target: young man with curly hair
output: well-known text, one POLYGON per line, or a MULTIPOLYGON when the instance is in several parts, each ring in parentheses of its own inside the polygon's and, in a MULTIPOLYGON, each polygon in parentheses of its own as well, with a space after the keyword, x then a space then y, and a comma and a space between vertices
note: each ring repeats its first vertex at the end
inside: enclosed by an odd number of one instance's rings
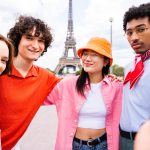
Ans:
POLYGON ((0 128, 2 132, 2 138, 1 136, 2 144, 2 150, 9 150, 13 148, 22 136, 28 127, 30 123, 40 106, 43 102, 48 94, 53 88, 60 80, 53 74, 48 71, 33 64, 35 60, 36 60, 47 51, 47 48, 51 46, 52 38, 51 30, 44 22, 39 19, 34 18, 29 16, 20 16, 18 21, 15 23, 14 27, 9 30, 8 36, 15 48, 12 69, 10 75, 2 75, 0 79, 0 87, 1 91, 0 96, 0 128))
POLYGON ((135 59, 136 60, 125 68, 125 73, 124 86, 123 93, 122 112, 120 124, 120 132, 121 136, 120 141, 120 149, 123 150, 133 150, 134 139, 138 130, 139 130, 140 126, 146 122, 149 119, 150 115, 150 91, 149 93, 150 85, 150 3, 145 3, 147 4, 141 4, 141 5, 137 7, 133 6, 125 13, 123 23, 123 27, 129 43, 136 54, 135 59))

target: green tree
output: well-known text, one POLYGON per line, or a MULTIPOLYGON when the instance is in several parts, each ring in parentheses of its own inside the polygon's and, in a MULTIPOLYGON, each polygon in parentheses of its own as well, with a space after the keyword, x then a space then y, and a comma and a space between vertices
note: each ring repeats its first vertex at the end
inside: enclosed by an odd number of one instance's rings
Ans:
POLYGON ((77 70, 75 74, 77 75, 80 75, 81 71, 82 70, 78 70, 78 72, 77 70))
POLYGON ((124 68, 116 64, 115 63, 112 67, 112 73, 117 76, 122 76, 123 78, 124 74, 124 68))

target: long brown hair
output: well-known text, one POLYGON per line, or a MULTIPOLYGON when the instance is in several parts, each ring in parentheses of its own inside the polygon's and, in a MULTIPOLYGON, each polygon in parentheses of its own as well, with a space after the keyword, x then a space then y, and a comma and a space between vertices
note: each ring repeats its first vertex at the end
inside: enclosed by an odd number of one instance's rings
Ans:
POLYGON ((9 57, 8 61, 6 65, 6 69, 4 70, 2 74, 10 73, 11 69, 13 56, 14 50, 14 48, 11 42, 6 38, 0 34, 0 40, 5 42, 8 47, 9 51, 9 57))

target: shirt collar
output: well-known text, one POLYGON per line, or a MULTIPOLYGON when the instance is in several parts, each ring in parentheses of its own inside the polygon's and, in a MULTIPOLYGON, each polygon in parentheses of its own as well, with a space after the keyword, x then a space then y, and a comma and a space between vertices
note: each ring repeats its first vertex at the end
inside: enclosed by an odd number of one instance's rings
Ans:
POLYGON ((110 85, 111 83, 111 77, 110 77, 107 75, 106 74, 102 82, 104 83, 102 84, 106 84, 110 85))
POLYGON ((36 76, 34 77, 38 76, 38 72, 37 67, 33 65, 27 74, 26 77, 24 77, 20 74, 20 72, 16 69, 14 65, 12 65, 12 70, 10 74, 10 75, 22 78, 27 78, 27 77, 36 76))
MULTIPOLYGON (((110 77, 107 75, 105 75, 103 80, 102 81, 102 85, 106 84, 110 85, 111 83, 111 77, 110 77)), ((88 82, 88 80, 86 80, 85 87, 86 89, 90 89, 88 82)))

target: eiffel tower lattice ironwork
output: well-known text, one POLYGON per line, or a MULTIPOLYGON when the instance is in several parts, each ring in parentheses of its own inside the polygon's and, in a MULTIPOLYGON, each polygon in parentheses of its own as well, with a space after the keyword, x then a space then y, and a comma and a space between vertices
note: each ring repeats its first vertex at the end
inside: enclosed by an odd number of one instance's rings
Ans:
POLYGON ((63 72, 66 67, 67 71, 65 72, 68 72, 70 67, 71 68, 72 68, 74 72, 81 68, 80 60, 77 56, 76 51, 76 42, 74 36, 73 27, 72 10, 72 0, 69 0, 69 5, 68 22, 67 35, 65 43, 65 48, 63 56, 59 59, 59 62, 55 69, 55 73, 59 75, 63 75, 63 72), (69 51, 70 53, 71 51, 73 56, 70 57, 69 55, 69 51))

